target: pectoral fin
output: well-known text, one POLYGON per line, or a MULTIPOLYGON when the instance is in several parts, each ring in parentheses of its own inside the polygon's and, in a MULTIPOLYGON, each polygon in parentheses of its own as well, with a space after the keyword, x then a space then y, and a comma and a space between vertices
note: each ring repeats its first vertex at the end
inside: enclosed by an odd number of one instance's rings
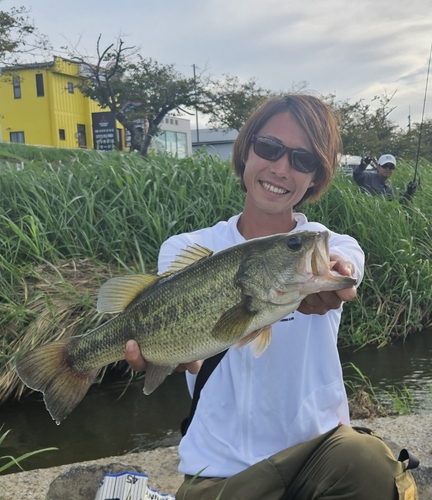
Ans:
POLYGON ((177 365, 158 365, 147 362, 147 366, 146 370, 144 388, 144 394, 147 395, 151 394, 165 379, 169 375, 174 371, 177 365))
POLYGON ((232 344, 241 337, 248 328, 256 313, 250 310, 247 303, 247 297, 244 300, 227 311, 223 314, 215 325, 211 333, 211 335, 222 343, 227 344, 231 342, 232 344))

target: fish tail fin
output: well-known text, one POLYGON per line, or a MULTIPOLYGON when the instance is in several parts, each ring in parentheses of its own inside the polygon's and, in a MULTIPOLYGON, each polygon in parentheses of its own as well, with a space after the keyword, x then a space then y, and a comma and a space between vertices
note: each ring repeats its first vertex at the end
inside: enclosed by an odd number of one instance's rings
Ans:
POLYGON ((83 398, 94 381, 100 368, 84 371, 77 370, 68 358, 68 347, 73 339, 64 339, 39 347, 18 356, 16 362, 16 368, 19 378, 30 388, 43 393, 45 404, 52 418, 58 425, 76 407, 83 398))

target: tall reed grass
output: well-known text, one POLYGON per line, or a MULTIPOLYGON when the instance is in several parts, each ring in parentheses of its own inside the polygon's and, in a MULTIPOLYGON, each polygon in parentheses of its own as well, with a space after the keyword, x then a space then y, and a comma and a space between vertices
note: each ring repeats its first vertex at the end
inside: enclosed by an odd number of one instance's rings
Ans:
POLYGON ((345 305, 346 311, 343 316, 342 335, 343 342, 356 345, 371 343, 382 345, 395 337, 405 336, 431 324, 432 318, 432 269, 431 265, 432 233, 432 207, 430 203, 432 190, 432 165, 424 164, 421 170, 421 183, 412 203, 401 203, 406 184, 413 176, 413 165, 407 162, 399 162, 394 181, 396 196, 393 201, 362 193, 351 177, 337 176, 331 188, 318 203, 309 205, 306 210, 310 219, 319 220, 335 231, 348 234, 356 238, 365 252, 366 262, 365 278, 359 290, 358 300, 345 305))
POLYGON ((65 163, 58 164, 23 161, 21 169, 11 162, 2 163, 0 174, 0 234, 5 237, 3 255, 10 262, 18 265, 46 260, 52 262, 62 259, 93 258, 105 262, 155 262, 159 246, 171 234, 195 229, 226 218, 241 209, 243 196, 237 186, 228 163, 219 162, 210 156, 195 156, 179 161, 163 156, 153 156, 147 161, 135 154, 114 153, 107 155, 89 152, 85 157, 73 157, 65 163))
MULTIPOLYGON (((152 156, 144 160, 139 155, 115 152, 104 155, 94 151, 68 151, 2 144, 0 150, 0 400, 21 392, 13 367, 13 361, 18 351, 63 335, 78 334, 104 320, 93 311, 99 285, 110 275, 154 270, 160 245, 170 235, 211 225, 239 212, 242 208, 244 197, 228 163, 206 154, 200 154, 181 160, 165 156, 152 156)), ((338 174, 331 188, 318 202, 302 208, 310 220, 319 220, 336 232, 350 234, 358 240, 366 254, 366 275, 356 300, 346 304, 341 331, 341 342, 348 345, 383 344, 392 338, 420 330, 432 321, 432 275, 430 261, 432 232, 430 194, 432 190, 432 165, 423 163, 419 169, 421 184, 412 203, 406 205, 361 193, 350 177, 338 174)), ((394 186, 399 194, 413 175, 413 165, 401 161, 394 175, 394 186)))

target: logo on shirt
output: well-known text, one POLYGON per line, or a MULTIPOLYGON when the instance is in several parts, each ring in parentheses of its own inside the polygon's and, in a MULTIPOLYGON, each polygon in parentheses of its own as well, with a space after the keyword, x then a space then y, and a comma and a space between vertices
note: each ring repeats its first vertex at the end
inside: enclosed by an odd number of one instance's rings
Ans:
POLYGON ((290 317, 286 317, 280 320, 280 322, 286 322, 294 320, 294 316, 288 316, 290 317))

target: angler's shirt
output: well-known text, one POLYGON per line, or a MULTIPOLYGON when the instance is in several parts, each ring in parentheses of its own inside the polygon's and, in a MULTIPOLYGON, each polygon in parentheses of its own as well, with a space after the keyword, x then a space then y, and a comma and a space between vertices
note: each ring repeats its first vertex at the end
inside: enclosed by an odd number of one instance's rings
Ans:
MULTIPOLYGON (((205 477, 229 477, 282 450, 326 432, 341 423, 349 424, 349 411, 337 346, 337 339, 342 307, 322 315, 305 315, 295 311, 272 326, 272 339, 266 351, 257 359, 248 345, 237 349, 230 348, 204 385, 193 419, 179 446, 180 463, 179 471, 184 474, 194 475, 205 468, 205 477)), ((171 237, 161 247, 159 258, 159 273, 164 272, 182 249, 196 243, 215 251, 246 241, 237 229, 238 215, 212 227, 171 237)), ((363 277, 364 255, 356 240, 349 236, 330 232, 329 248, 331 253, 339 254, 354 263, 359 283, 363 277)), ((321 223, 308 222, 303 214, 295 213, 296 230, 328 230, 321 223)), ((192 396, 196 375, 186 373, 189 390, 192 396)))

